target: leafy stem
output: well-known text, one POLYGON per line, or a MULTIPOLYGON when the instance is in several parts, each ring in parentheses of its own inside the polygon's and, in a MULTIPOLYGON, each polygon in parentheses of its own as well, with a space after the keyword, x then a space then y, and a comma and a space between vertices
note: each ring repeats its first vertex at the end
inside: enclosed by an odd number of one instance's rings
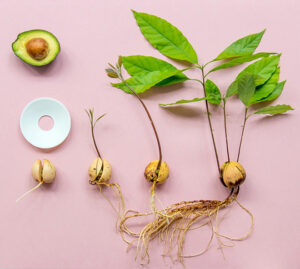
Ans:
MULTIPOLYGON (((210 112, 207 99, 205 99, 206 110, 209 124, 210 131, 212 139, 215 155, 218 168, 219 173, 221 176, 220 164, 218 155, 215 141, 212 124, 210 114, 210 112)), ((203 66, 199 69, 201 69, 202 77, 202 84, 205 98, 207 97, 205 87, 205 79, 204 66, 203 66)))
POLYGON ((94 132, 94 128, 97 122, 104 116, 106 115, 104 114, 99 117, 94 121, 94 110, 92 109, 88 109, 90 110, 85 110, 88 116, 90 121, 92 137, 93 141, 98 157, 102 160, 99 149, 98 148, 95 137, 94 132))
MULTIPOLYGON (((162 160, 162 152, 161 145, 157 131, 154 123, 150 113, 148 109, 143 101, 133 88, 127 83, 122 74, 121 66, 122 66, 121 60, 120 59, 122 58, 119 58, 119 63, 114 67, 111 65, 110 65, 117 76, 132 93, 139 101, 143 107, 147 115, 153 129, 156 139, 158 147, 159 154, 159 158, 157 168, 157 175, 159 171, 161 166, 162 160)), ((109 75, 110 75, 109 71, 108 74, 109 75)))
POLYGON ((245 107, 244 120, 242 130, 240 141, 239 146, 237 159, 237 163, 239 161, 241 148, 244 134, 246 124, 247 120, 249 117, 247 115, 248 111, 248 107, 247 106, 245 107))
POLYGON ((225 97, 221 98, 223 99, 223 107, 224 123, 225 139, 226 143, 227 159, 229 163, 230 160, 229 147, 228 138, 227 127, 227 123, 226 116, 227 118, 226 111, 226 99, 225 97))

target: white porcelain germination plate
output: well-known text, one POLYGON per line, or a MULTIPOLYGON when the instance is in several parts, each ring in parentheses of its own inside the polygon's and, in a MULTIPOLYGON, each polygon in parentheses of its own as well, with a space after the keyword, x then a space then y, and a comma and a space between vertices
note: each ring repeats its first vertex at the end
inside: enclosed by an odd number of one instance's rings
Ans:
POLYGON ((55 147, 62 143, 67 137, 70 131, 71 125, 71 120, 70 115, 66 107, 62 103, 55 99, 49 98, 43 97, 45 98, 39 98, 32 101, 25 107, 22 113, 20 120, 20 125, 21 131, 26 140, 33 145, 39 148, 47 149, 55 147), (51 130, 42 130, 39 125, 39 121, 43 116, 48 116, 53 119, 54 125, 51 130))

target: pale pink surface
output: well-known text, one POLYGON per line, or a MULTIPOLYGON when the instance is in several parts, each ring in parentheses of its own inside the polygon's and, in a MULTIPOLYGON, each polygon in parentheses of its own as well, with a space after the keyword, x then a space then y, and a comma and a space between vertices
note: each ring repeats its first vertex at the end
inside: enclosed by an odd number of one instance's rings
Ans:
MULTIPOLYGON (((2 154, 1 163, 0 211, 1 219, 0 242, 0 268, 141 268, 134 260, 134 249, 126 253, 126 246, 115 230, 115 215, 110 206, 96 188, 88 184, 87 168, 96 155, 90 136, 89 122, 83 108, 95 107, 96 114, 107 113, 96 128, 96 136, 102 153, 113 165, 113 180, 122 185, 127 207, 145 210, 149 208, 149 185, 143 178, 143 169, 148 162, 157 158, 157 150, 152 130, 139 103, 131 96, 110 86, 111 79, 107 78, 104 72, 107 62, 115 62, 118 55, 145 54, 167 59, 149 45, 140 32, 129 8, 162 16, 181 29, 195 48, 202 63, 209 61, 236 38, 268 28, 258 51, 282 51, 281 68, 281 80, 288 79, 283 95, 274 103, 289 103, 297 109, 288 115, 271 118, 258 116, 251 119, 246 129, 241 161, 247 171, 247 179, 240 192, 239 201, 253 212, 255 219, 255 230, 248 240, 236 243, 235 248, 224 248, 225 261, 215 239, 207 254, 186 261, 187 268, 299 268, 300 233, 299 186, 299 97, 299 20, 300 3, 294 0, 228 1, 182 1, 156 0, 148 1, 50 0, 29 0, 25 1, 1 0, 0 7, 1 40, 0 44, 1 118, 0 146, 2 154), (46 152, 35 148, 25 141, 19 129, 19 118, 23 108, 32 99, 46 96, 56 98, 66 105, 72 117, 72 129, 70 135, 63 145, 52 151, 46 152), (47 68, 33 68, 14 56, 10 46, 19 32, 35 28, 46 29, 54 33, 60 41, 62 50, 56 61, 47 68), (19 203, 15 203, 16 198, 35 184, 30 174, 31 164, 38 158, 49 158, 57 166, 57 180, 50 186, 43 186, 19 203)), ((159 108, 158 104, 202 95, 202 90, 196 82, 188 82, 181 86, 153 89, 142 96, 152 113, 160 135, 165 158, 171 169, 169 181, 158 189, 157 194, 164 205, 184 200, 205 199, 223 199, 229 193, 219 182, 203 103, 183 106, 168 110, 159 108)), ((228 106, 231 155, 236 155, 242 120, 242 106, 234 97, 228 106)), ((246 232, 249 225, 249 218, 235 205, 222 225, 222 232, 236 237, 246 232)), ((213 117, 216 138, 222 161, 226 158, 221 110, 214 110, 213 117)), ((162 248, 156 241, 150 249, 152 259, 148 268, 183 268, 179 263, 173 265, 169 259, 166 267, 160 255, 162 248)), ((209 234, 206 228, 204 235, 196 232, 195 236, 188 236, 186 254, 192 253, 204 247, 209 234)), ((224 92, 239 70, 235 68, 227 71, 221 71, 211 76, 224 92)), ((189 74, 195 77, 199 75, 196 71, 189 74)), ((111 190, 105 193, 112 198, 111 190)))

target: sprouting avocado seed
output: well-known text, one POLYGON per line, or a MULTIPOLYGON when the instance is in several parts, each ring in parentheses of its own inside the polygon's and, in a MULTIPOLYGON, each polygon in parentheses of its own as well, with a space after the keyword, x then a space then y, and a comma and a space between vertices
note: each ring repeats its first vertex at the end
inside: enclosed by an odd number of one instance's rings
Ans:
POLYGON ((54 180, 56 176, 56 169, 52 162, 48 160, 44 159, 43 162, 40 160, 36 160, 33 165, 32 168, 32 176, 35 180, 39 182, 39 184, 34 187, 20 196, 16 201, 17 202, 18 202, 33 191, 39 188, 42 184, 47 183, 52 183, 54 180))
POLYGON ((34 179, 41 183, 52 183, 54 180, 56 176, 56 169, 54 165, 51 161, 44 159, 42 164, 41 160, 37 160, 33 165, 32 170, 32 175, 34 179))
POLYGON ((99 183, 103 183, 108 182, 111 177, 112 173, 112 169, 110 163, 105 159, 103 159, 103 166, 101 158, 97 157, 91 164, 88 171, 91 181, 92 182, 99 183))
POLYGON ((230 162, 225 162, 221 167, 221 174, 222 178, 221 179, 225 185, 229 188, 232 188, 240 185, 244 182, 246 177, 246 173, 244 169, 240 163, 233 161, 228 161, 230 162))
POLYGON ((33 38, 26 43, 26 49, 28 53, 33 59, 37 60, 41 60, 45 58, 48 54, 48 44, 46 40, 42 38, 33 38))
POLYGON ((144 173, 146 180, 150 182, 156 182, 157 184, 161 184, 165 182, 169 175, 169 168, 166 162, 161 162, 161 165, 159 171, 157 171, 158 160, 157 160, 150 162, 147 166, 144 173))

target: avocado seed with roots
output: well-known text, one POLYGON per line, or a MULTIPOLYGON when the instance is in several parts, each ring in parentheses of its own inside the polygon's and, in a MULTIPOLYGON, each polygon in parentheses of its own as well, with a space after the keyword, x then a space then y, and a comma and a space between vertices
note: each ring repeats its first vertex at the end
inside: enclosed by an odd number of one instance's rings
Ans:
POLYGON ((49 47, 47 42, 45 39, 41 38, 33 38, 26 43, 26 49, 28 53, 33 59, 38 60, 42 60, 46 58, 48 54, 49 47))
POLYGON ((169 175, 169 168, 166 162, 161 162, 160 168, 158 168, 158 160, 156 160, 151 162, 147 165, 147 166, 144 173, 146 180, 150 182, 156 182, 157 184, 161 184, 165 182, 169 175))
POLYGON ((43 162, 40 160, 36 160, 33 165, 32 170, 32 177, 38 182, 40 183, 19 197, 16 201, 17 202, 18 202, 33 191, 39 188, 42 184, 47 183, 52 183, 54 180, 56 176, 56 169, 54 165, 50 160, 44 159, 43 162))
POLYGON ((245 180, 246 176, 246 173, 243 167, 240 163, 233 161, 228 161, 230 162, 225 162, 221 167, 221 180, 224 184, 225 186, 229 188, 233 188, 238 186, 242 184, 245 180))
POLYGON ((42 164, 41 160, 36 160, 32 168, 32 175, 35 180, 41 183, 52 183, 54 180, 56 176, 56 169, 54 165, 51 161, 44 159, 42 164))
POLYGON ((110 163, 105 159, 104 158, 102 162, 102 159, 98 157, 98 158, 95 159, 91 164, 88 171, 90 178, 90 182, 91 184, 102 183, 106 183, 110 180, 112 173, 112 169, 110 163))

